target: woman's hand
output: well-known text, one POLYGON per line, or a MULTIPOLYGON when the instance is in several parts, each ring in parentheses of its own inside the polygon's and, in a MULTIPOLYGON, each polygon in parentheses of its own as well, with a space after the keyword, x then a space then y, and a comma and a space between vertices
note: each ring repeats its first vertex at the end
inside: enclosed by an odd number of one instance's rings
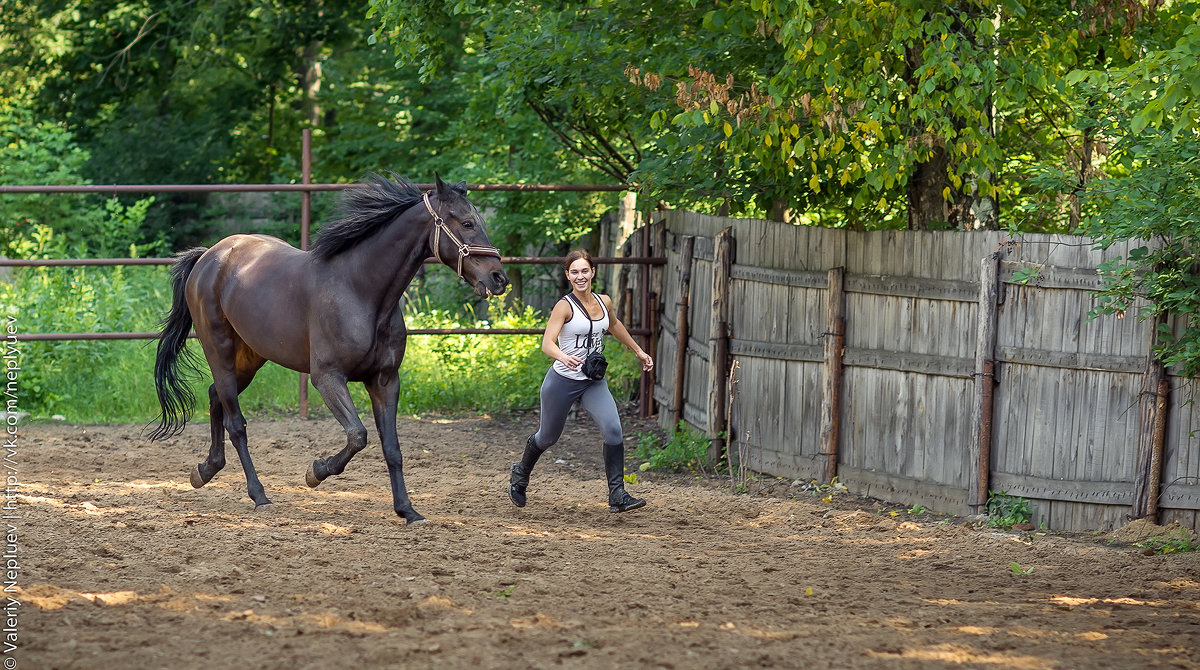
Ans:
POLYGON ((652 357, 647 352, 642 351, 635 353, 642 364, 642 371, 648 372, 652 370, 654 365, 652 357))
POLYGON ((571 371, 577 371, 583 363, 584 359, 578 356, 568 355, 564 354, 561 358, 557 359, 561 362, 571 371))

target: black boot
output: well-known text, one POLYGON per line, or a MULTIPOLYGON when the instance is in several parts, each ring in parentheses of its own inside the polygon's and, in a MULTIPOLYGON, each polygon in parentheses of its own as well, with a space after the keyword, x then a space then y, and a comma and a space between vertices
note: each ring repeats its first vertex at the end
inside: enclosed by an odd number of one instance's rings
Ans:
POLYGON ((526 503, 526 491, 532 469, 544 451, 538 447, 532 433, 527 439, 521 462, 513 464, 510 473, 510 480, 509 495, 513 504, 518 507, 524 507, 526 503))
POLYGON ((624 449, 623 444, 610 445, 605 443, 603 450, 603 454, 607 480, 609 488, 609 503, 611 512, 624 512, 644 507, 647 501, 629 495, 624 489, 624 449))

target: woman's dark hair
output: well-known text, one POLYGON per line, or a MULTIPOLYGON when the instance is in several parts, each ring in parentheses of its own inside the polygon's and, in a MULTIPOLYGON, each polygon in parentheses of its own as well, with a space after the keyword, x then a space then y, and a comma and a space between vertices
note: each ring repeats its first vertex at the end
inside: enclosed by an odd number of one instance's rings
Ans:
POLYGON ((596 270, 596 265, 589 252, 583 249, 574 249, 567 254, 564 266, 564 271, 569 272, 571 265, 576 261, 582 259, 587 261, 592 270, 596 270))

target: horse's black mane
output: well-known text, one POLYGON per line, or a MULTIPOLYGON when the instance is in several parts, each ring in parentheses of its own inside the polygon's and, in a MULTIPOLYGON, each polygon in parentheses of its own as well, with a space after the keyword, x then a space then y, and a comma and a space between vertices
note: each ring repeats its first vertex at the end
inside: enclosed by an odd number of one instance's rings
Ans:
MULTIPOLYGON (((366 179, 367 188, 349 189, 342 192, 335 219, 323 225, 309 250, 320 259, 328 259, 348 250, 373 235, 409 208, 419 203, 423 194, 414 184, 404 177, 391 173, 391 179, 377 174, 369 174, 366 179)), ((460 195, 466 196, 465 183, 450 185, 451 189, 460 195)))

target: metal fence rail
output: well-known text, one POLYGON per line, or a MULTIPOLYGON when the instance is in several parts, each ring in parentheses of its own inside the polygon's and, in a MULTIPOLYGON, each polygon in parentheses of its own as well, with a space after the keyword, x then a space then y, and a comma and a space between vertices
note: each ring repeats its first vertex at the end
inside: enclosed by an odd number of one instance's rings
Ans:
MULTIPOLYGON (((0 267, 49 267, 170 265, 174 258, 151 258, 58 259, 44 259, 40 260, 0 258, 0 267)), ((159 332, 100 332, 96 333, 23 333, 13 336, 19 341, 98 341, 158 339, 159 332)), ((440 329, 409 329, 409 335, 458 335, 465 334, 488 335, 533 335, 542 333, 541 329, 495 328, 444 328, 440 329)), ((620 257, 603 257, 592 259, 598 264, 660 265, 666 264, 666 258, 620 257)), ((501 262, 505 264, 558 264, 566 261, 564 257, 502 257, 501 262)), ((646 327, 626 327, 632 336, 646 337, 652 332, 646 327)), ((439 265, 437 261, 430 259, 426 264, 439 265)))
MULTIPOLYGON (((252 192, 297 192, 301 194, 300 249, 307 250, 309 242, 312 193, 367 188, 368 184, 311 183, 311 132, 304 129, 302 137, 302 179, 300 184, 128 185, 18 185, 0 186, 0 194, 181 193, 252 192)), ((51 267, 171 265, 174 258, 156 258, 36 259, 0 259, 0 267, 51 267)), ((466 187, 471 191, 546 192, 617 192, 631 189, 628 185, 518 184, 473 184, 466 187)), ((15 336, 18 341, 97 341, 158 339, 157 332, 101 332, 97 333, 23 333, 15 336)), ((499 328, 448 328, 444 329, 410 329, 410 335, 537 335, 543 332, 539 329, 499 328)), ((641 265, 647 277, 650 265, 665 265, 666 257, 649 257, 647 242, 643 240, 642 255, 637 257, 609 257, 592 259, 598 264, 620 264, 641 265)), ((653 332, 652 313, 648 308, 648 281, 643 281, 641 324, 636 327, 627 324, 627 330, 646 344, 653 332)), ((501 262, 507 264, 553 264, 565 262, 564 257, 502 257, 501 262)), ((307 374, 300 373, 300 415, 307 416, 307 374)), ((645 396, 650 382, 644 373, 641 385, 645 396)), ((413 184, 423 190, 434 188, 435 184, 413 184)), ((650 406, 643 397, 642 413, 647 415, 650 406)), ((438 264, 433 258, 425 263, 438 264)))

